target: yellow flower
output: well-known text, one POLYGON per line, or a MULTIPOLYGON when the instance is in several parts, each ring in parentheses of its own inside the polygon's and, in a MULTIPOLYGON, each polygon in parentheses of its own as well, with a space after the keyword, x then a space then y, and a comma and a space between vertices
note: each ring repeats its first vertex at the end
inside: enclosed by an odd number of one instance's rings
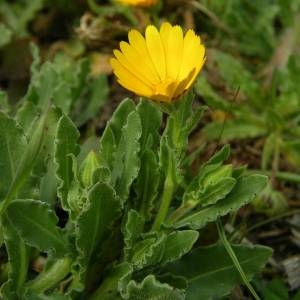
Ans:
POLYGON ((126 5, 139 6, 145 6, 143 7, 151 6, 157 3, 159 1, 157 0, 116 0, 119 2, 126 5))
POLYGON ((155 100, 165 102, 170 102, 180 97, 191 87, 202 67, 205 61, 205 48, 200 39, 191 28, 184 36, 180 26, 174 26, 166 22, 161 25, 159 32, 153 25, 146 26, 145 39, 142 34, 135 30, 131 30, 128 35, 129 43, 122 41, 120 44, 120 50, 114 50, 115 57, 110 60, 114 72, 117 77, 120 84, 127 89, 139 95, 155 100))

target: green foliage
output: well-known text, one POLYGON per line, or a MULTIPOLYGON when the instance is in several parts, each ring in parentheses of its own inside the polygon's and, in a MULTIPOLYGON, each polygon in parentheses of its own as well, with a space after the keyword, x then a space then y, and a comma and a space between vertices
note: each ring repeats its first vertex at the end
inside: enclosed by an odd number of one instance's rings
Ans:
MULTIPOLYGON (((220 244, 198 248, 191 252, 180 260, 177 261, 166 266, 165 271, 179 276, 183 276, 188 280, 187 299, 195 300, 200 298, 204 300, 209 299, 218 298, 229 294, 233 286, 241 282, 240 274, 236 270, 224 247, 220 244)), ((248 277, 252 277, 266 262, 268 258, 272 255, 272 250, 267 247, 259 246, 251 247, 243 245, 235 245, 237 246, 232 246, 237 257, 245 272, 248 277)))
POLYGON ((12 32, 10 30, 5 24, 1 23, 0 24, 0 30, 2 34, 0 40, 0 48, 4 46, 10 42, 12 36, 12 32))
POLYGON ((90 263, 95 260, 95 254, 99 253, 103 240, 108 233, 115 220, 119 217, 121 209, 121 202, 117 197, 113 189, 108 184, 100 183, 94 186, 88 194, 87 203, 85 203, 76 221, 76 246, 79 253, 78 260, 81 267, 84 271, 90 263))
POLYGON ((3 113, 0 113, 0 140, 1 162, 2 170, 1 174, 0 197, 2 202, 8 191, 9 187, 13 180, 17 171, 18 164, 20 160, 22 154, 27 144, 26 138, 20 126, 18 126, 14 120, 3 113))
POLYGON ((224 30, 227 34, 227 38, 222 38, 219 27, 215 27, 217 37, 219 41, 220 45, 223 49, 229 49, 235 52, 239 51, 245 55, 260 57, 264 59, 268 58, 270 53, 274 49, 276 41, 273 23, 280 11, 278 5, 278 1, 269 0, 262 2, 258 0, 251 0, 241 1, 237 0, 212 2, 208 0, 203 1, 207 9, 211 11, 217 15, 222 23, 224 30), (255 15, 255 22, 253 22, 253 18, 255 15), (249 41, 253 41, 250 44, 249 41))
POLYGON ((107 100, 108 91, 106 75, 99 75, 93 79, 89 76, 90 70, 90 64, 88 59, 81 59, 77 61, 74 60, 64 54, 57 54, 52 61, 47 61, 43 64, 40 63, 39 51, 35 45, 31 44, 31 50, 34 60, 31 67, 32 79, 28 90, 21 105, 28 106, 28 102, 32 102, 38 111, 43 111, 51 104, 53 104, 62 110, 66 114, 70 115, 76 125, 81 126, 95 116, 101 107, 107 100), (86 82, 90 82, 89 86, 86 82))
POLYGON ((28 245, 36 247, 42 251, 48 251, 55 250, 55 255, 60 256, 65 255, 67 251, 68 245, 60 228, 56 227, 58 219, 53 210, 46 204, 42 202, 34 200, 14 200, 8 207, 6 211, 8 218, 22 238, 28 245))
POLYGON ((67 208, 68 207, 67 200, 68 193, 74 176, 72 164, 73 162, 71 154, 76 156, 79 152, 79 147, 77 144, 77 140, 79 137, 79 133, 76 127, 68 117, 63 115, 60 119, 58 124, 56 136, 55 157, 55 161, 57 165, 56 175, 59 180, 58 189, 59 195, 61 198, 64 207, 67 208))
POLYGON ((126 299, 138 300, 139 299, 150 299, 152 298, 160 300, 164 299, 169 300, 173 299, 176 300, 180 300, 185 299, 184 292, 177 289, 175 289, 171 286, 165 283, 161 283, 155 279, 154 275, 148 275, 141 283, 137 283, 134 281, 130 281, 127 288, 127 294, 125 298, 126 299))
POLYGON ((11 28, 15 35, 20 36, 18 37, 23 37, 27 35, 27 26, 29 22, 33 19, 37 11, 43 7, 43 0, 35 0, 28 3, 23 2, 25 1, 19 1, 12 4, 5 1, 1 1, 0 6, 0 11, 1 19, 3 18, 6 24, 11 28))
MULTIPOLYGON (((84 297, 90 299, 148 299, 193 299, 189 276, 185 274, 166 274, 164 269, 185 261, 199 238, 197 230, 221 216, 235 211, 252 200, 265 185, 266 178, 261 175, 250 175, 224 162, 229 159, 230 149, 226 145, 200 166, 192 178, 185 162, 189 134, 201 116, 203 108, 192 109, 191 95, 169 110, 169 117, 164 131, 160 133, 162 117, 159 107, 142 100, 137 105, 129 98, 121 103, 108 123, 100 140, 100 147, 96 146, 93 139, 80 146, 80 134, 70 117, 57 108, 51 106, 40 119, 35 117, 41 103, 27 100, 26 105, 21 105, 14 119, 2 113, 2 159, 9 159, 14 155, 11 163, 19 162, 19 168, 13 164, 4 178, 7 183, 2 193, 6 204, 2 206, 3 217, 4 243, 10 260, 8 279, 1 289, 3 296, 10 292, 17 297, 23 292, 25 299, 46 299, 51 296, 55 299, 63 299, 84 297), (29 278, 30 267, 29 260, 46 253, 46 264, 39 274, 29 278), (35 198, 29 200, 23 190, 29 188, 39 190, 35 198), (18 179, 12 194, 7 190, 7 186, 14 186, 15 174, 22 174, 18 179), (63 286, 63 293, 59 292, 59 286, 63 286), (41 180, 31 180, 37 176, 41 180), (16 197, 23 194, 24 198, 16 197)), ((253 266, 249 274, 259 271, 269 255, 256 255, 246 252, 253 266)), ((231 263, 227 271, 233 278, 221 292, 228 293, 238 281, 231 263)), ((201 252, 202 257, 194 261, 209 264, 209 259, 201 252)), ((242 255, 238 247, 237 255, 245 266, 242 255)), ((227 262, 224 251, 219 256, 227 262)), ((204 269, 197 267, 200 277, 204 269)), ((45 90, 46 95, 50 93, 50 88, 45 90)))
POLYGON ((4 217, 2 222, 4 226, 4 236, 5 244, 7 251, 10 263, 10 269, 8 275, 8 280, 1 286, 1 290, 0 292, 3 298, 11 297, 13 299, 18 299, 22 295, 23 291, 23 287, 25 282, 27 278, 27 273, 29 261, 29 249, 27 245, 26 245, 16 229, 13 227, 8 218, 4 217))
MULTIPOLYGON (((230 193, 226 195, 224 199, 220 200, 214 205, 206 207, 194 213, 193 212, 189 215, 176 222, 175 222, 174 226, 177 228, 188 226, 194 229, 198 229, 203 227, 209 222, 216 220, 218 216, 222 216, 227 214, 232 211, 236 210, 242 206, 252 201, 257 195, 265 186, 267 182, 266 177, 261 175, 249 175, 247 176, 243 176, 237 180, 235 186, 230 193)), ((225 187, 226 191, 228 189, 225 187)))
POLYGON ((164 253, 162 258, 161 261, 162 264, 173 261, 180 258, 182 256, 191 250, 194 244, 197 240, 199 235, 197 231, 189 230, 183 230, 181 231, 175 231, 168 235, 166 239, 164 253))

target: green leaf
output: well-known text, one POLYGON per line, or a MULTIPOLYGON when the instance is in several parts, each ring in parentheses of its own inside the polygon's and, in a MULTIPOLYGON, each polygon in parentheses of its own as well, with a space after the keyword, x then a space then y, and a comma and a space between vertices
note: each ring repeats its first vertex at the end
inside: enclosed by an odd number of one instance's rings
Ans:
POLYGON ((189 230, 184 230, 182 231, 177 231, 173 232, 167 236, 165 243, 165 247, 163 256, 161 260, 161 264, 164 264, 175 260, 178 259, 185 254, 191 250, 195 242, 197 241, 199 234, 197 231, 189 230))
POLYGON ((88 187, 83 187, 79 179, 77 161, 76 157, 72 154, 68 155, 72 160, 72 170, 73 178, 70 186, 68 191, 67 200, 68 205, 69 209, 69 215, 72 220, 76 219, 77 216, 81 211, 83 207, 86 202, 88 187))
POLYGON ((50 101, 54 94, 55 88, 61 84, 59 81, 57 71, 54 66, 51 62, 47 61, 47 62, 43 64, 39 71, 35 68, 27 94, 26 93, 24 101, 30 101, 34 103, 40 111, 44 111, 45 108, 49 106, 50 101))
POLYGON ((228 145, 225 145, 210 158, 207 162, 202 165, 205 166, 212 164, 220 164, 227 160, 230 154, 230 145, 226 144, 228 145))
POLYGON ((212 184, 211 184, 206 187, 203 192, 201 192, 197 195, 198 197, 198 202, 202 207, 214 204, 227 196, 234 187, 236 183, 236 179, 235 179, 231 177, 226 177, 221 179, 216 183, 212 184))
POLYGON ((221 165, 228 157, 230 153, 230 149, 229 145, 224 145, 222 149, 217 152, 206 162, 202 165, 198 173, 190 183, 187 187, 185 192, 183 196, 183 202, 185 206, 191 208, 199 204, 203 206, 207 205, 212 204, 225 197, 231 190, 235 184, 235 179, 231 178, 232 174, 232 165, 221 165))
POLYGON ((29 22, 35 17, 36 13, 42 9, 43 5, 43 0, 33 0, 26 4, 22 2, 12 3, 4 1, 0 2, 0 6, 1 16, 5 22, 14 32, 16 36, 24 38, 27 34, 27 27, 29 22))
POLYGON ((113 166, 115 152, 120 141, 122 133, 122 127, 126 124, 128 115, 135 110, 135 106, 134 102, 130 99, 124 99, 115 111, 113 115, 107 125, 100 140, 100 150, 102 159, 102 163, 112 171, 112 164, 113 166))
POLYGON ((69 84, 65 82, 62 82, 52 87, 53 89, 53 95, 52 97, 54 105, 60 108, 64 114, 68 114, 70 112, 73 98, 72 97, 72 93, 71 88, 69 84))
POLYGON ((125 295, 126 291, 125 291, 127 284, 130 279, 131 275, 133 271, 132 267, 128 262, 124 262, 111 268, 107 274, 104 280, 96 291, 89 299, 92 300, 120 300, 125 298, 120 296, 120 293, 125 295))
MULTIPOLYGON (((25 97, 25 100, 33 103, 39 111, 43 111, 52 102, 66 114, 70 114, 75 120, 77 115, 84 115, 84 109, 87 109, 87 100, 92 98, 85 92, 89 90, 90 85, 87 85, 87 80, 89 72, 89 61, 85 59, 75 61, 68 56, 61 53, 56 54, 53 61, 54 62, 46 61, 43 65, 39 66, 40 63, 37 48, 32 47, 34 62, 31 69, 32 77, 28 91, 25 97), (80 103, 83 107, 79 108, 80 103)), ((82 120, 86 120, 85 116, 82 120)))
POLYGON ((232 173, 232 165, 209 164, 202 167, 199 173, 192 181, 188 186, 183 196, 183 201, 184 205, 191 207, 198 205, 205 206, 216 203, 218 200, 222 199, 231 191, 237 181, 231 177, 232 173))
POLYGON ((173 225, 176 229, 177 228, 188 226, 193 229, 198 229, 203 227, 209 222, 215 221, 218 218, 216 217, 225 215, 231 211, 236 211, 242 206, 252 201, 262 189, 266 186, 267 180, 266 176, 258 175, 253 175, 245 176, 237 179, 237 183, 230 193, 222 200, 211 206, 205 208, 184 218, 173 225))
POLYGON ((55 174, 56 176, 56 168, 52 160, 48 162, 48 164, 46 173, 45 173, 41 179, 40 186, 40 198, 43 202, 47 203, 51 206, 55 205, 55 203, 57 199, 57 180, 55 174))
MULTIPOLYGON (((179 276, 182 276, 186 278, 188 283, 186 300, 208 300, 217 298, 217 299, 230 293, 235 285, 242 283, 240 276, 227 253, 223 245, 219 244, 198 248, 188 254, 179 260, 168 265, 165 270, 179 276)), ((254 274, 260 271, 272 254, 272 249, 264 246, 253 246, 237 245, 232 247, 241 265, 247 276, 251 279, 254 274)))
POLYGON ((18 166, 27 144, 25 136, 21 128, 16 124, 14 120, 10 118, 6 115, 0 111, 0 164, 1 168, 0 179, 0 199, 2 202, 6 195, 11 185, 17 171, 18 166))
POLYGON ((5 217, 2 222, 3 222, 4 239, 9 261, 9 266, 8 281, 4 283, 1 287, 1 291, 0 293, 3 299, 18 299, 23 293, 23 287, 26 280, 27 276, 29 261, 29 252, 27 247, 15 228, 14 228, 9 220, 5 217))
POLYGON ((53 210, 45 203, 35 200, 15 200, 7 207, 7 215, 11 223, 17 230, 26 243, 37 248, 42 251, 46 251, 55 250, 56 256, 61 256, 67 254, 67 243, 60 228, 56 227, 58 219, 53 210))
POLYGON ((157 195, 160 181, 160 174, 158 161, 156 156, 154 152, 148 149, 144 151, 141 157, 141 165, 136 183, 135 188, 137 195, 137 206, 140 212, 145 219, 145 220, 149 220, 153 213, 154 201, 157 195))
MULTIPOLYGON (((30 174, 36 162, 36 158, 37 158, 40 152, 43 140, 47 116, 46 112, 45 114, 35 121, 33 126, 34 130, 32 128, 29 134, 30 138, 29 142, 20 154, 19 153, 20 157, 14 159, 19 163, 15 164, 13 160, 13 153, 7 153, 10 152, 10 147, 18 146, 19 141, 15 141, 17 145, 10 145, 11 141, 14 141, 15 137, 5 135, 4 138, 6 143, 4 155, 9 155, 5 158, 8 160, 10 172, 11 173, 7 175, 13 175, 11 182, 7 184, 9 184, 5 199, 1 204, 0 210, 0 214, 3 213, 8 205, 15 196, 28 180, 30 178, 30 174), (15 171, 13 170, 15 167, 15 171)), ((26 194, 25 192, 25 196, 30 196, 29 190, 29 188, 26 194)), ((3 123, 7 125, 3 117, 3 123)), ((10 133, 7 130, 6 134, 10 133)))
POLYGON ((4 23, 0 23, 0 30, 1 34, 0 41, 0 48, 8 44, 11 40, 12 36, 12 32, 4 23))
POLYGON ((188 137, 197 124, 200 120, 206 107, 202 106, 199 106, 194 109, 193 101, 195 97, 193 93, 194 92, 190 92, 184 96, 181 100, 176 103, 176 109, 172 112, 172 116, 174 116, 177 129, 173 133, 173 140, 175 148, 181 149, 182 153, 183 154, 187 147, 188 143, 188 137))
POLYGON ((79 257, 79 263, 85 267, 88 266, 93 255, 98 253, 101 248, 101 244, 113 223, 119 217, 122 206, 120 201, 116 196, 114 190, 108 185, 104 183, 100 183, 95 185, 89 193, 87 202, 78 217, 76 224, 76 246, 80 254, 79 257))
POLYGON ((80 135, 77 129, 71 120, 67 116, 63 115, 58 122, 58 126, 56 135, 55 146, 55 161, 57 165, 56 173, 58 180, 58 193, 60 198, 62 202, 62 206, 66 209, 68 208, 67 200, 67 196, 74 176, 72 168, 72 159, 69 154, 72 154, 76 156, 79 152, 79 148, 77 144, 77 141, 80 135))
POLYGON ((139 115, 135 110, 128 115, 126 125, 122 128, 121 135, 122 133, 115 155, 115 160, 113 165, 112 178, 112 182, 115 187, 116 191, 122 200, 128 197, 130 187, 135 178, 137 177, 140 166, 140 161, 139 157, 140 145, 139 141, 142 133, 141 122, 139 115))
POLYGON ((93 185, 95 185, 97 183, 108 183, 108 185, 111 181, 111 174, 109 169, 105 167, 99 167, 101 168, 97 168, 94 172, 92 178, 93 185))
POLYGON ((272 280, 263 291, 264 297, 265 300, 287 300, 291 299, 289 297, 288 290, 284 283, 281 279, 277 278, 276 278, 272 280))
POLYGON ((105 129, 100 141, 100 153, 101 153, 100 157, 101 161, 100 162, 103 167, 108 169, 111 172, 113 168, 114 157, 117 147, 117 142, 112 128, 109 122, 105 129))
POLYGON ((148 100, 142 99, 137 106, 137 110, 140 116, 142 126, 141 147, 142 152, 147 149, 157 147, 159 140, 159 129, 161 124, 162 116, 161 112, 148 100))
MULTIPOLYGON (((77 62, 71 59, 68 55, 63 55, 60 57, 58 56, 59 59, 55 62, 57 66, 63 65, 62 62, 68 59, 68 64, 62 70, 62 78, 66 77, 69 78, 68 83, 69 81, 72 91, 72 102, 76 101, 81 95, 86 87, 89 79, 90 71, 90 61, 87 57, 82 59, 77 62)), ((105 92, 105 86, 102 84, 103 91, 101 92, 105 92)), ((84 103, 86 103, 85 100, 87 99, 83 99, 84 103)))
MULTIPOLYGON (((51 107, 48 112, 45 125, 44 132, 43 143, 41 147, 39 155, 36 158, 36 163, 32 172, 35 177, 40 178, 40 193, 38 198, 45 202, 49 204, 54 204, 57 198, 57 189, 56 166, 54 161, 55 143, 56 133, 59 119, 60 119, 62 114, 61 110, 55 107, 51 107)), ((23 194, 21 198, 25 198, 23 194)))
POLYGON ((235 120, 226 120, 225 124, 217 122, 211 123, 207 125, 203 128, 203 132, 206 138, 210 139, 214 139, 221 138, 223 142, 235 139, 253 138, 262 136, 266 134, 267 130, 265 125, 251 123, 241 119, 235 120))
POLYGON ((158 300, 181 300, 185 299, 185 295, 184 291, 176 289, 168 284, 159 282, 154 275, 148 275, 140 284, 134 281, 130 281, 127 287, 127 294, 125 299, 132 300, 138 300, 142 299, 147 300, 153 299, 158 300))
POLYGON ((124 241, 125 245, 124 250, 125 257, 128 257, 134 245, 140 237, 143 231, 144 221, 140 214, 136 211, 132 209, 128 212, 127 217, 127 219, 123 229, 122 230, 124 237, 124 241))
POLYGON ((90 119, 96 116, 100 109, 106 102, 108 98, 108 91, 109 93, 108 86, 107 77, 102 74, 96 78, 91 82, 90 89, 91 89, 89 97, 83 97, 81 104, 81 109, 78 109, 78 115, 75 116, 75 122, 77 126, 83 125, 85 123, 90 119), (85 102, 88 100, 88 103, 85 102))
POLYGON ((1 111, 3 111, 5 113, 9 113, 10 109, 10 107, 8 101, 8 97, 7 92, 6 92, 2 90, 0 90, 0 107, 1 111))
POLYGON ((28 133, 28 132, 32 126, 32 125, 34 121, 38 115, 38 111, 36 106, 31 102, 27 101, 24 101, 22 105, 18 110, 16 114, 16 120, 18 124, 20 124, 24 131, 28 133))
POLYGON ((135 244, 132 250, 132 254, 130 260, 130 262, 134 265, 135 269, 139 270, 147 266, 157 264, 160 262, 163 256, 166 238, 165 234, 153 234, 152 236, 146 237, 135 244))

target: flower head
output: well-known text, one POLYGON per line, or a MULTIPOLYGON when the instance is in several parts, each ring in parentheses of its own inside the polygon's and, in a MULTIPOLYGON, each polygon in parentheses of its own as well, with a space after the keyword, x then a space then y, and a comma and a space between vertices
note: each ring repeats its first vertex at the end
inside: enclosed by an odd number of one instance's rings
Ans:
POLYGON ((170 102, 178 98, 190 88, 201 69, 205 61, 205 48, 201 42, 200 37, 196 35, 193 30, 188 30, 184 36, 180 26, 174 26, 166 22, 161 25, 159 31, 152 25, 147 26, 145 33, 145 37, 136 30, 131 30, 128 35, 129 43, 122 41, 120 44, 120 50, 114 50, 115 57, 110 61, 114 72, 120 84, 127 89, 139 95, 155 100, 165 102, 170 102))
POLYGON ((118 2, 119 2, 126 5, 137 6, 145 6, 143 7, 151 6, 157 3, 159 1, 157 0, 118 0, 118 2))

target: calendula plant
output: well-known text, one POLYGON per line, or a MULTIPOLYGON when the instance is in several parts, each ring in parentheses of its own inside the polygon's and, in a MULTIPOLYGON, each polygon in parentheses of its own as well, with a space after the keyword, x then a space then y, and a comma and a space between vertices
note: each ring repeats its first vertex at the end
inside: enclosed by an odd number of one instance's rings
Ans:
MULTIPOLYGON (((84 141, 70 116, 55 104, 54 94, 38 94, 32 104, 39 113, 27 118, 27 122, 20 122, 21 107, 16 113, 0 112, 0 149, 1 177, 0 194, 2 202, 0 207, 2 252, 8 257, 1 267, 1 294, 3 299, 137 299, 206 299, 219 298, 228 294, 236 284, 245 283, 254 297, 259 300, 249 281, 266 263, 272 252, 270 248, 257 245, 230 244, 227 239, 220 218, 237 210, 242 206, 252 201, 265 186, 267 180, 265 176, 247 173, 244 167, 235 167, 227 161, 230 153, 229 146, 225 146, 191 173, 193 157, 187 154, 188 137, 199 121, 205 108, 193 104, 193 95, 189 90, 205 61, 205 49, 197 35, 191 30, 184 34, 179 26, 163 23, 159 30, 151 25, 146 28, 145 37, 133 29, 129 34, 129 43, 122 42, 111 62, 120 84, 142 97, 137 104, 129 98, 122 101, 107 124, 98 142, 84 141), (215 222, 220 238, 219 242, 204 246, 200 234, 206 231, 208 224, 215 222)), ((31 96, 23 101, 29 103, 31 96)))

